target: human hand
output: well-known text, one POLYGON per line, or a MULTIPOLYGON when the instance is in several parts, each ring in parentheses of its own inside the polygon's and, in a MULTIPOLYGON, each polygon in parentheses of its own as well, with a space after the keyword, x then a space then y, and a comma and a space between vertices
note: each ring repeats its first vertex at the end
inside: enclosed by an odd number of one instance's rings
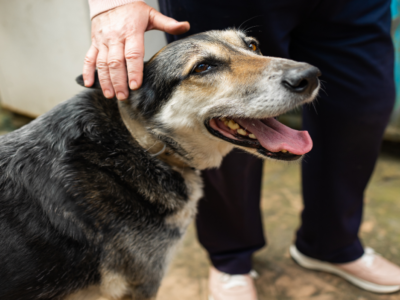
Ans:
POLYGON ((144 32, 149 30, 156 29, 172 34, 181 34, 189 30, 190 26, 188 22, 179 22, 160 13, 142 1, 138 1, 118 7, 100 14, 93 18, 92 23, 92 44, 85 58, 83 73, 84 82, 86 87, 91 87, 94 82, 94 74, 97 65, 99 80, 104 94, 106 98, 112 98, 116 96, 118 100, 126 100, 129 94, 128 85, 133 90, 137 89, 141 86, 143 77, 144 39, 144 32))

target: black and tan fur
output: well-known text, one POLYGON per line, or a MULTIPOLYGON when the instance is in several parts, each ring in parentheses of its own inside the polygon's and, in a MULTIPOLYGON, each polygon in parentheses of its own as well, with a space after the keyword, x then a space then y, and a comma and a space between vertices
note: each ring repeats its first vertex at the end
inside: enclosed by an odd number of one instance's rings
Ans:
MULTIPOLYGON (((172 253, 196 213, 196 203, 200 199, 202 185, 198 170, 218 166, 223 158, 235 145, 212 134, 205 125, 211 118, 227 115, 260 118, 275 116, 314 98, 316 93, 305 95, 292 95, 278 88, 276 82, 283 70, 300 64, 287 60, 264 57, 248 48, 249 41, 257 42, 240 31, 229 30, 204 33, 170 44, 145 64, 143 86, 137 91, 132 91, 127 102, 104 99, 97 81, 94 87, 59 105, 26 126, 0 138, 0 299, 10 300, 35 299, 97 299, 128 299, 143 300, 154 299, 172 253), (192 72, 194 67, 203 62, 213 66, 209 71, 199 74, 192 72)), ((255 149, 236 145, 259 156, 265 156, 255 149)))

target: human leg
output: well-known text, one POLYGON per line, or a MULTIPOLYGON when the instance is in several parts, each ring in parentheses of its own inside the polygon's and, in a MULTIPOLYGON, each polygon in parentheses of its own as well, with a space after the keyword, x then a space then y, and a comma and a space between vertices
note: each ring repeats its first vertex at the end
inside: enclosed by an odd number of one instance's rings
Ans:
POLYGON ((364 289, 379 293, 390 293, 400 289, 400 268, 378 255, 371 249, 365 252, 358 235, 362 215, 364 191, 371 175, 379 153, 381 140, 393 106, 394 98, 393 65, 393 48, 390 36, 390 1, 381 0, 363 1, 354 0, 350 1, 324 2, 315 10, 312 17, 293 32, 291 50, 293 59, 304 60, 319 67, 323 74, 321 79, 325 81, 325 89, 315 106, 306 107, 303 112, 303 126, 309 131, 314 143, 314 148, 304 160, 302 164, 304 208, 302 215, 302 224, 297 233, 296 246, 292 246, 290 250, 292 257, 301 265, 307 268, 334 273, 364 289))
POLYGON ((390 35, 390 0, 374 0, 366 2, 361 0, 324 2, 313 12, 312 17, 293 32, 290 53, 294 59, 306 61, 319 67, 322 72, 325 92, 321 92, 320 98, 315 105, 304 108, 304 128, 308 130, 314 142, 314 148, 303 160, 303 192, 305 209, 302 214, 302 224, 297 234, 296 245, 301 252, 311 257, 335 263, 343 263, 355 260, 363 255, 363 248, 358 237, 358 231, 362 216, 363 194, 376 162, 383 133, 388 121, 394 101, 393 62, 393 48, 390 35))
POLYGON ((196 222, 199 241, 207 250, 213 264, 220 271, 231 274, 248 274, 251 269, 251 257, 254 252, 265 245, 259 203, 261 186, 262 164, 261 160, 239 150, 235 150, 226 157, 219 169, 205 170, 203 174, 205 187, 204 191, 205 196, 199 204, 199 212, 196 222))

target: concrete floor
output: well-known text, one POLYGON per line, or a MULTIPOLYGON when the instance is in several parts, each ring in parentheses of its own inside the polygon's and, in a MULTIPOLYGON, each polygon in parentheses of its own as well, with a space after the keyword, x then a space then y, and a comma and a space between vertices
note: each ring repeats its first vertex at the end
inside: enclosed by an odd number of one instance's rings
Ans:
MULTIPOLYGON (((299 224, 299 215, 302 209, 302 204, 300 192, 300 171, 299 164, 291 163, 266 162, 264 170, 262 208, 264 219, 264 225, 269 245, 257 253, 254 258, 254 268, 261 275, 256 281, 259 293, 259 300, 311 299, 316 300, 400 300, 400 293, 385 295, 379 295, 363 291, 333 275, 304 270, 295 264, 289 257, 288 248, 293 240, 294 233, 299 224)), ((366 204, 364 218, 360 233, 365 245, 372 247, 383 256, 400 265, 400 145, 386 143, 381 154, 372 179, 365 196, 366 204)), ((206 254, 197 241, 193 223, 189 229, 163 283, 158 295, 157 300, 207 300, 207 278, 209 263, 206 254)), ((4 134, 26 123, 29 119, 2 111, 0 106, 0 134, 4 134)))

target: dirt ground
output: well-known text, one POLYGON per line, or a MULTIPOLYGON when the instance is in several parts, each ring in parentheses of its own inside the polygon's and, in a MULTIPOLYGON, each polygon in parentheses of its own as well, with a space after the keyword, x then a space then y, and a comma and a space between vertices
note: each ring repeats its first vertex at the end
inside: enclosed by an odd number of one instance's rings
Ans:
MULTIPOLYGON (((262 205, 265 231, 269 245, 257 253, 254 258, 254 269, 261 275, 256 281, 259 293, 259 300, 277 300, 302 299, 325 300, 400 300, 400 293, 385 295, 379 295, 363 291, 355 287, 336 276, 323 273, 305 270, 295 264, 290 258, 288 249, 293 240, 294 233, 299 224, 299 215, 302 209, 302 204, 300 192, 300 169, 299 164, 266 162, 264 169, 262 205)), ((400 265, 400 145, 392 144, 385 144, 382 151, 372 179, 365 196, 366 204, 364 218, 360 233, 365 245, 370 246, 385 257, 400 265)), ((192 223, 162 285, 157 300, 207 300, 207 279, 209 262, 206 254, 197 241, 195 229, 192 223)), ((2 111, 0 106, 0 134, 4 134, 26 123, 29 119, 2 111)))

